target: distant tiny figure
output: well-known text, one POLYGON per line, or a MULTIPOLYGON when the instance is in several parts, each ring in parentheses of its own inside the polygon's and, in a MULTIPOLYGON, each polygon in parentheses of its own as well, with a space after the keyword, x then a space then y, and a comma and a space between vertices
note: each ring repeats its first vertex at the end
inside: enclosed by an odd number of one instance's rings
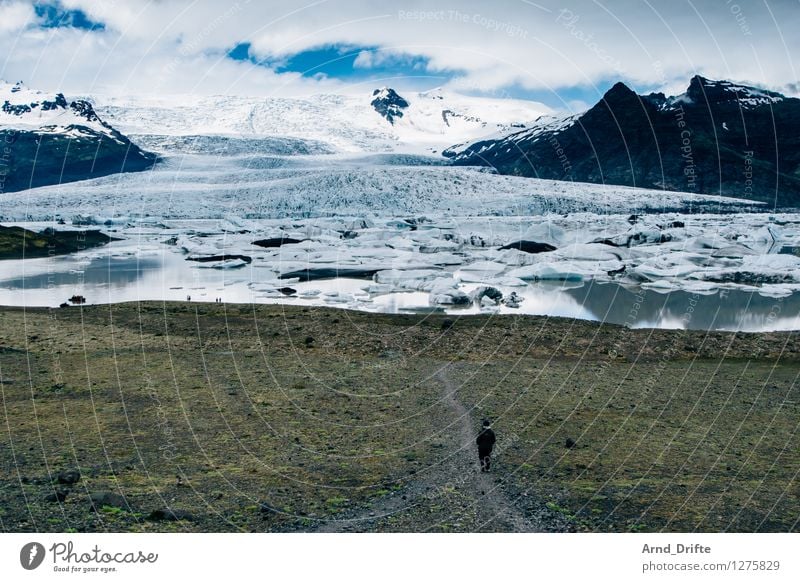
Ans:
POLYGON ((494 433, 488 420, 484 420, 481 432, 479 434, 476 440, 481 468, 481 472, 489 472, 490 470, 491 458, 490 458, 496 439, 495 433, 494 433))
POLYGON ((187 301, 191 301, 191 296, 189 295, 187 295, 187 301))

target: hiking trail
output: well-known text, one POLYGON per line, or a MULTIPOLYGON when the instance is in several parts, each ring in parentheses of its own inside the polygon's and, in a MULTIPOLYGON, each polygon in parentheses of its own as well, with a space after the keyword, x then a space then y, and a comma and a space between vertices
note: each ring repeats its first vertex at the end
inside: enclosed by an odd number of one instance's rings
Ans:
MULTIPOLYGON (((523 532, 564 531, 564 526, 550 516, 543 503, 538 503, 526 496, 514 498, 504 488, 503 468, 493 455, 491 472, 481 474, 475 440, 479 430, 479 422, 458 398, 459 385, 453 381, 448 371, 458 365, 452 363, 438 369, 432 377, 440 385, 440 397, 447 410, 447 418, 442 419, 447 440, 445 457, 434 465, 418 472, 401 490, 378 499, 369 507, 346 512, 336 519, 322 522, 311 530, 320 532, 429 531, 500 532, 523 532)), ((502 431, 495 450, 502 449, 502 431)))

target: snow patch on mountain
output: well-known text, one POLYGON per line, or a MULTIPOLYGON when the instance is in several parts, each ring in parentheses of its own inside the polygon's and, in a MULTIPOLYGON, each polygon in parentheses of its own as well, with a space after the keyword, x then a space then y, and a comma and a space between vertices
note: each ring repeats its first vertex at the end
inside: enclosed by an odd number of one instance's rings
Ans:
POLYGON ((83 137, 92 136, 91 132, 104 135, 122 144, 119 134, 109 125, 99 118, 90 102, 82 99, 68 101, 62 93, 50 94, 28 88, 22 81, 15 84, 0 81, 0 130, 28 131, 37 133, 60 134, 70 137, 83 137))
POLYGON ((448 146, 494 132, 506 133, 526 127, 525 123, 551 111, 543 104, 522 100, 473 97, 437 90, 420 93, 400 94, 389 88, 381 88, 370 94, 348 95, 323 94, 302 98, 220 96, 93 97, 95 108, 116 127, 128 135, 213 135, 243 137, 278 137, 326 144, 330 149, 341 153, 380 152, 437 153, 448 146))

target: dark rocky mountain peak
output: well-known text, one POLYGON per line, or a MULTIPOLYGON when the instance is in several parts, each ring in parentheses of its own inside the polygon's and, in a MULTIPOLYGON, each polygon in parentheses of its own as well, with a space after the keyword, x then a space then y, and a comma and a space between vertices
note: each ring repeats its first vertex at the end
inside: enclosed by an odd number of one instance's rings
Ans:
POLYGON ((152 167, 158 157, 141 149, 97 115, 91 103, 85 100, 68 101, 62 93, 50 94, 29 89, 20 82, 13 85, 0 82, 0 139, 4 144, 2 193, 49 185, 98 177, 120 172, 139 171, 152 167))
POLYGON ((607 91, 603 97, 603 101, 611 101, 624 100, 634 98, 638 98, 637 94, 625 84, 621 82, 617 82, 607 91))
POLYGON ((690 81, 685 95, 688 99, 689 104, 701 105, 710 104, 732 104, 737 106, 750 107, 778 103, 786 98, 779 93, 745 85, 735 84, 729 81, 718 81, 695 75, 690 81))
POLYGON ((659 93, 639 95, 621 82, 612 86, 598 103, 580 115, 554 122, 538 123, 535 127, 499 138, 481 140, 444 151, 458 164, 491 166, 501 173, 550 179, 632 186, 728 196, 763 201, 773 208, 800 207, 800 100, 765 89, 723 80, 713 80, 697 75, 692 78, 685 93, 672 97, 659 93))
POLYGON ((409 103, 392 88, 385 87, 373 91, 373 98, 371 102, 372 107, 383 117, 388 120, 391 124, 394 124, 395 119, 403 117, 403 110, 409 107, 409 103))

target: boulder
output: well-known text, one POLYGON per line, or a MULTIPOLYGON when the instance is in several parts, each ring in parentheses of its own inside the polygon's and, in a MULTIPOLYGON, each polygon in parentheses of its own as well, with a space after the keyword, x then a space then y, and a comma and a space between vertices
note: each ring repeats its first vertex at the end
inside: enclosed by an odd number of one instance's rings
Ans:
POLYGON ((76 483, 81 479, 81 474, 78 470, 74 469, 70 469, 61 472, 57 474, 56 479, 58 483, 63 484, 71 485, 76 483))
POLYGON ((45 497, 45 501, 52 502, 56 502, 61 503, 65 501, 68 495, 69 491, 65 489, 58 489, 45 497))

